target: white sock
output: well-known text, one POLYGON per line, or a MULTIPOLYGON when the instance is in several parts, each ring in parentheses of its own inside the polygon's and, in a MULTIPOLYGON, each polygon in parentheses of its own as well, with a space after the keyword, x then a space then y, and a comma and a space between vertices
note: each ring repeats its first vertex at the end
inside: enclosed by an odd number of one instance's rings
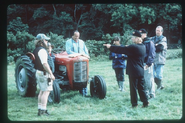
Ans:
POLYGON ((41 105, 41 110, 46 110, 46 106, 45 105, 41 105))
POLYGON ((42 104, 38 103, 38 109, 41 109, 41 105, 42 104))

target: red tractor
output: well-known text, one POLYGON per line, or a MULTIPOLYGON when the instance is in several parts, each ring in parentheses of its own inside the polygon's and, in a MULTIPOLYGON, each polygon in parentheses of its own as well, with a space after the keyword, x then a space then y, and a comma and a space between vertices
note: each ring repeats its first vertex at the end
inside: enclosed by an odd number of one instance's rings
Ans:
MULTIPOLYGON (((89 82, 90 84, 90 93, 92 97, 97 97, 101 99, 105 98, 106 94, 106 83, 102 77, 98 75, 92 76, 94 77, 89 77, 89 59, 83 56, 69 57, 69 56, 64 50, 63 52, 59 52, 59 53, 55 52, 55 70, 54 75, 56 79, 53 83, 53 90, 50 94, 48 100, 50 102, 60 103, 60 89, 80 90, 85 87, 86 87, 89 82)), ((35 58, 33 54, 29 52, 29 53, 23 55, 16 59, 15 68, 15 76, 16 86, 19 94, 24 97, 27 96, 31 97, 35 96, 35 93, 37 89, 36 77, 35 76, 36 70, 34 67, 34 62, 33 62, 35 58)))

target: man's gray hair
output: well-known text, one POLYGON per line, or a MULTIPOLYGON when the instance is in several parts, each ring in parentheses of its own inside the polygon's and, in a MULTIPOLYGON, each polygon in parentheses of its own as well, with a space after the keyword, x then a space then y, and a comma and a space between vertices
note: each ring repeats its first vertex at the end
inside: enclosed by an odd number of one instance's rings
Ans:
POLYGON ((159 28, 160 28, 162 32, 164 31, 162 26, 157 26, 156 29, 159 28))
POLYGON ((73 33, 74 35, 77 31, 77 33, 81 33, 77 30, 76 29, 73 33))

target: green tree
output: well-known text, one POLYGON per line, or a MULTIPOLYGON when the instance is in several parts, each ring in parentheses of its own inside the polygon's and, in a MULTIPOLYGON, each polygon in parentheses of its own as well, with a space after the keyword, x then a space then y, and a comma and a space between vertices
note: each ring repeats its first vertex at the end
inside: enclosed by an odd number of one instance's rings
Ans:
POLYGON ((10 21, 8 26, 7 27, 7 31, 10 31, 14 34, 16 34, 16 32, 21 31, 28 31, 29 29, 29 28, 28 24, 23 24, 21 20, 21 17, 16 17, 18 18, 11 20, 13 21, 10 21))
POLYGON ((7 16, 8 30, 13 32, 14 34, 18 31, 26 30, 29 33, 35 36, 40 32, 45 33, 52 32, 59 35, 63 35, 64 38, 71 37, 73 30, 78 29, 81 33, 81 38, 85 40, 90 39, 101 40, 102 36, 107 34, 120 33, 120 35, 124 35, 126 31, 134 29, 146 28, 149 33, 149 37, 155 35, 155 29, 157 25, 163 26, 165 31, 164 33, 167 37, 169 42, 175 42, 182 37, 182 8, 180 4, 172 3, 165 3, 147 4, 149 3, 141 4, 126 3, 124 4, 12 4, 8 6, 7 16), (20 17, 19 19, 16 17, 20 17))
POLYGON ((117 4, 116 7, 115 5, 111 15, 112 18, 111 19, 112 23, 113 22, 115 23, 111 26, 114 26, 121 29, 121 33, 124 34, 125 31, 128 30, 129 30, 136 27, 135 22, 136 22, 136 18, 138 14, 138 11, 136 7, 132 4, 117 4))
POLYGON ((153 8, 155 12, 155 16, 157 17, 154 23, 156 24, 154 25, 159 25, 163 26, 164 30, 164 35, 167 36, 168 43, 174 42, 175 39, 176 41, 176 42, 180 39, 181 41, 182 33, 182 29, 181 31, 182 23, 182 8, 180 4, 172 3, 168 3, 164 4, 153 4, 153 8), (157 8, 154 7, 157 6, 157 8))

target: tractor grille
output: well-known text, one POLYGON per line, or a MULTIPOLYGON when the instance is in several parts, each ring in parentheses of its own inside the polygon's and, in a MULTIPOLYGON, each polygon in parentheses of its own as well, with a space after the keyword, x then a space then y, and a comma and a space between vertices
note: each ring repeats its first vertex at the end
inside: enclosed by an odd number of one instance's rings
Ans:
POLYGON ((87 62, 78 62, 74 63, 74 82, 86 82, 87 80, 87 62))

